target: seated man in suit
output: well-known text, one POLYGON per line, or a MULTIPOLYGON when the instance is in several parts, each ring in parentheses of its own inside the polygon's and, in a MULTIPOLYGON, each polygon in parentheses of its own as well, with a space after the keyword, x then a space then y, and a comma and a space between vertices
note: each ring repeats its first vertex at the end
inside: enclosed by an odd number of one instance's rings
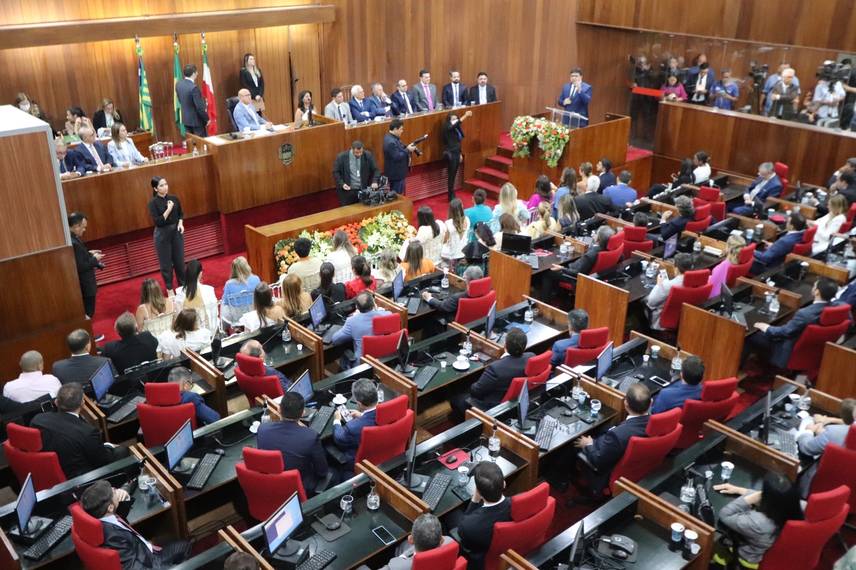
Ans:
POLYGON ((418 110, 411 96, 408 92, 408 85, 405 79, 400 79, 397 83, 396 91, 391 94, 391 111, 394 116, 408 115, 417 112, 418 110))
POLYGON ((57 411, 40 413, 33 418, 30 426, 41 430, 44 451, 52 451, 57 453, 61 468, 68 479, 75 477, 105 465, 128 455, 128 449, 102 442, 101 432, 81 417, 80 413, 83 401, 83 390, 80 384, 73 382, 62 386, 58 391, 56 401, 57 411))
POLYGON ((588 328, 589 316, 587 312, 583 309, 574 309, 567 313, 569 338, 557 340, 552 347, 551 365, 554 367, 564 363, 567 349, 577 347, 579 342, 580 332, 588 328))
MULTIPOLYGON (((400 543, 395 552, 395 556, 384 566, 379 570, 411 570, 413 563, 413 558, 416 553, 429 551, 454 541, 451 537, 443 535, 442 526, 439 519, 431 513, 424 513, 416 518, 413 523, 411 532, 406 541, 400 543)), ((357 570, 368 570, 368 566, 362 565, 357 570)))
MULTIPOLYGON (((252 339, 245 342, 240 349, 240 353, 258 358, 265 362, 266 356, 263 346, 258 340, 252 339)), ((275 376, 279 379, 283 392, 287 392, 292 382, 280 371, 265 364, 264 367, 266 376, 275 376)))
POLYGON ((611 200, 601 193, 595 192, 589 192, 572 198, 579 213, 581 221, 585 221, 600 213, 608 214, 612 215, 618 212, 613 205, 611 200))
POLYGON ((350 125, 354 120, 351 114, 349 105, 344 100, 344 95, 341 88, 336 87, 331 90, 331 100, 325 107, 324 115, 329 118, 343 122, 350 125))
POLYGON ((60 381, 54 376, 50 374, 43 374, 44 363, 42 355, 34 350, 24 352, 19 361, 21 373, 15 380, 7 381, 3 386, 2 395, 15 402, 24 403, 33 401, 49 394, 51 398, 55 398, 61 386, 60 381))
POLYGON ((768 197, 779 197, 783 190, 781 181, 775 173, 773 163, 766 162, 759 165, 758 176, 749 186, 746 193, 743 196, 743 204, 736 206, 730 206, 729 210, 737 214, 745 216, 752 216, 754 213, 762 211, 768 197))
POLYGON ((246 552, 237 551, 228 556, 224 562, 223 570, 260 570, 260 566, 259 563, 254 556, 246 552))
POLYGON ((297 392, 291 391, 284 394, 280 402, 281 421, 264 423, 259 427, 257 435, 257 448, 265 450, 273 450, 281 452, 286 470, 297 469, 300 473, 304 489, 310 494, 323 491, 329 482, 329 477, 332 472, 328 467, 325 453, 317 433, 300 422, 305 404, 303 396, 297 392))
POLYGON ((628 389, 624 398, 624 404, 627 415, 624 421, 595 438, 587 435, 577 439, 574 444, 579 450, 578 457, 582 460, 584 476, 588 483, 588 499, 602 497, 603 490, 608 483, 613 469, 623 456, 631 437, 644 437, 650 416, 651 394, 649 388, 642 383, 634 383, 628 389))
POLYGON ((201 395, 193 391, 194 382, 192 372, 187 368, 183 366, 178 366, 170 370, 168 377, 168 381, 179 385, 181 400, 181 404, 193 403, 196 413, 197 424, 205 425, 216 422, 220 419, 220 414, 205 403, 205 401, 201 395))
POLYGON ((369 108, 373 119, 379 117, 387 117, 391 112, 391 100, 384 92, 383 86, 380 82, 372 83, 372 95, 368 99, 369 108))
POLYGON ((84 385, 88 384, 93 374, 106 362, 111 362, 108 358, 91 355, 91 337, 85 329, 78 329, 71 332, 67 337, 67 345, 71 353, 70 357, 53 363, 52 372, 63 384, 74 382, 84 385))
POLYGON ((118 551, 122 568, 145 569, 168 568, 180 563, 189 557, 191 549, 190 543, 186 541, 176 541, 158 547, 146 539, 123 518, 117 515, 122 503, 131 500, 128 492, 122 489, 114 489, 108 481, 100 479, 87 488, 80 497, 80 505, 86 513, 102 522, 104 542, 102 547, 118 551))
MULTIPOLYGON (((799 452, 804 455, 816 458, 822 455, 827 445, 832 444, 844 446, 846 438, 856 414, 856 398, 846 398, 841 401, 839 418, 815 414, 813 423, 805 427, 805 430, 799 432, 796 437, 799 452)), ((816 460, 812 465, 798 476, 798 485, 804 498, 808 496, 813 478, 816 473, 818 463, 816 460)))
POLYGON ((496 88, 488 83, 489 78, 486 72, 480 71, 477 75, 477 84, 469 88, 467 95, 467 102, 471 105, 484 104, 497 101, 496 88))
POLYGON ((121 340, 108 342, 102 351, 102 355, 110 359, 113 363, 115 369, 121 374, 127 369, 145 362, 157 360, 157 355, 156 351, 158 343, 157 339, 148 331, 139 332, 135 316, 126 311, 116 319, 114 327, 121 340))
POLYGON ((804 232, 807 226, 805 218, 799 212, 793 212, 788 219, 786 226, 786 233, 780 237, 763 251, 756 251, 754 254, 754 261, 751 270, 752 275, 757 275, 783 263, 787 255, 792 252, 794 246, 802 241, 804 232))
POLYGON ((390 314, 386 309, 376 309, 374 299, 369 291, 363 291, 357 295, 355 302, 358 312, 348 317, 343 327, 333 335, 332 341, 334 345, 353 342, 353 360, 346 361, 348 357, 343 357, 343 365, 347 364, 346 368, 351 367, 360 362, 363 353, 362 348, 363 336, 371 335, 373 330, 372 321, 374 317, 390 314))
MULTIPOLYGON (((429 306, 441 313, 447 322, 451 322, 457 314, 458 307, 460 299, 469 298, 466 288, 464 291, 451 293, 441 300, 433 297, 430 292, 424 291, 421 293, 422 297, 429 306)), ((482 268, 475 265, 466 267, 463 276, 464 281, 468 284, 472 281, 482 279, 484 275, 482 268)))
POLYGON ((81 165, 85 171, 98 172, 104 172, 109 171, 115 165, 105 146, 101 142, 96 140, 96 135, 94 129, 89 126, 82 126, 79 131, 81 142, 75 150, 79 157, 81 165))
POLYGON ((85 169, 82 164, 78 153, 73 150, 69 150, 66 144, 61 138, 55 139, 55 148, 56 156, 59 166, 60 177, 62 180, 80 177, 85 173, 85 169))
POLYGON ((370 188, 377 189, 380 173, 375 160, 371 152, 365 149, 362 141, 354 140, 351 145, 351 149, 338 154, 333 167, 333 175, 336 186, 336 192, 341 206, 357 203, 359 190, 370 188))
POLYGON ((827 278, 821 278, 812 287, 813 303, 798 310, 788 322, 780 326, 774 326, 767 323, 758 322, 753 326, 761 332, 748 336, 749 347, 768 359, 770 364, 779 368, 786 368, 789 358, 799 336, 808 325, 817 323, 824 308, 836 304, 833 300, 837 291, 836 284, 827 278))
POLYGON ((437 89, 435 84, 431 83, 431 77, 430 72, 426 69, 419 70, 419 81, 413 87, 410 92, 410 97, 416 111, 435 111, 438 101, 437 97, 437 89))
POLYGON ((450 82, 443 87, 442 94, 442 103, 445 107, 449 108, 466 105, 467 101, 466 92, 466 87, 460 81, 460 72, 452 69, 449 73, 450 82))
POLYGON ((645 301, 651 327, 656 330, 662 330, 660 323, 660 316, 664 308, 672 287, 683 285, 684 273, 691 270, 693 266, 693 260, 691 255, 686 253, 679 253, 674 258, 674 264, 677 271, 673 277, 665 279, 658 274, 656 283, 654 287, 648 295, 645 301))
POLYGON ((837 301, 849 304, 851 307, 856 308, 856 280, 853 280, 848 284, 840 288, 836 298, 837 301))
POLYGON ((622 209, 626 208, 628 204, 631 204, 638 198, 637 191, 630 186, 632 176, 629 171, 624 170, 619 174, 617 184, 608 187, 603 191, 603 195, 610 199, 615 209, 622 209))
POLYGON ((678 215, 676 217, 670 209, 663 212, 661 219, 660 237, 663 242, 675 235, 679 236, 684 230, 689 222, 693 220, 695 213, 692 200, 689 196, 678 196, 675 200, 675 205, 678 215))
POLYGON ((254 131, 262 129, 272 129, 273 125, 261 117, 254 106, 251 94, 248 89, 242 89, 238 91, 239 101, 235 107, 233 113, 233 117, 238 131, 254 131))
POLYGON ((365 98, 365 92, 361 85, 356 84, 351 87, 351 97, 349 104, 351 115, 357 123, 364 122, 373 120, 372 113, 368 102, 365 98))
POLYGON ((674 408, 682 408, 686 400, 699 400, 702 392, 702 381, 705 369, 702 359, 696 356, 690 356, 683 359, 680 376, 680 381, 671 384, 660 391, 657 395, 651 410, 651 415, 667 411, 674 408))
POLYGON ((597 229, 594 243, 590 245, 584 254, 566 267, 559 267, 561 277, 569 279, 574 278, 581 274, 586 275, 590 273, 596 264, 598 253, 606 250, 609 240, 614 234, 614 230, 605 224, 597 229))
POLYGON ((376 425, 377 386, 371 379, 363 378, 354 382, 352 386, 352 396, 357 404, 357 410, 351 410, 351 419, 344 423, 341 413, 337 410, 334 415, 333 428, 333 437, 335 446, 342 451, 349 464, 353 464, 357 452, 359 448, 363 429, 376 425))
POLYGON ((462 553, 468 560, 468 570, 484 568, 485 557, 490 547, 493 535, 494 523, 511 521, 511 500, 504 496, 505 480, 500 468, 495 462, 481 461, 473 469, 471 474, 475 484, 475 491, 463 514, 458 516, 456 521, 449 521, 450 528, 456 523, 462 553))
POLYGON ((579 68, 575 68, 570 71, 569 83, 564 84, 560 95, 557 99, 557 104, 566 111, 580 115, 585 118, 576 118, 572 119, 567 117, 563 119, 564 124, 583 127, 588 125, 588 121, 589 114, 588 107, 592 97, 592 88, 590 84, 583 82, 582 77, 582 70, 579 68))

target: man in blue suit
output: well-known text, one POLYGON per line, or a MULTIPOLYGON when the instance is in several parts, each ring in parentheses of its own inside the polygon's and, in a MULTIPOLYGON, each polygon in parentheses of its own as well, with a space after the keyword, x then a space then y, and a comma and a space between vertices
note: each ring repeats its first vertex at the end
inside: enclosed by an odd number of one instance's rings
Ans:
POLYGON ((578 113, 586 118, 584 119, 574 119, 573 122, 567 118, 564 119, 564 124, 570 124, 582 126, 587 126, 589 114, 588 108, 592 95, 592 86, 582 81, 582 70, 579 68, 574 68, 570 74, 570 82, 563 85, 561 93, 557 100, 558 105, 568 112, 578 113))
POLYGON ((460 72, 456 70, 449 71, 450 83, 444 85, 442 92, 442 103, 446 108, 450 108, 458 106, 466 105, 466 87, 460 81, 460 72))
POLYGON ((368 291, 364 291, 357 295, 355 302, 358 312, 348 317, 343 327, 333 335, 332 342, 335 345, 353 341, 354 362, 348 362, 349 367, 359 362, 363 353, 362 345, 364 336, 371 335, 373 330, 372 321, 374 317, 391 314, 385 309, 376 309, 373 297, 368 291))
POLYGON ((397 83, 397 89, 391 96, 391 111, 394 116, 408 115, 414 113, 418 110, 407 89, 408 86, 406 80, 400 79, 397 83))
POLYGON ((368 98, 368 104, 373 119, 377 117, 385 117, 392 112, 391 99, 385 94, 382 83, 377 82, 372 85, 372 96, 368 98))
POLYGON ((752 216, 755 212, 759 212, 764 208, 767 198, 772 197, 777 197, 781 195, 783 188, 781 181, 775 173, 773 164, 769 162, 760 164, 758 172, 759 176, 751 183, 743 197, 744 201, 742 205, 735 207, 729 209, 735 213, 744 216, 752 216))
POLYGON ((564 362, 567 349, 578 347, 580 332, 588 327, 589 317, 587 312, 583 309, 574 309, 567 314, 568 320, 569 338, 556 341, 552 347, 551 365, 555 367, 558 366, 564 362))
POLYGON ((257 434, 257 448, 265 450, 273 450, 281 452, 286 470, 297 469, 300 473, 303 486, 307 493, 316 493, 324 490, 329 482, 332 471, 329 469, 325 453, 320 441, 318 433, 301 423, 300 419, 303 414, 305 404, 303 396, 296 392, 286 392, 282 397, 280 404, 281 421, 264 423, 259 428, 257 434))
POLYGON ((82 126, 78 132, 81 142, 75 150, 78 155, 80 163, 85 171, 98 172, 105 172, 110 170, 115 165, 105 146, 97 141, 94 129, 88 126, 82 126))
POLYGON ((272 128, 272 123, 264 120, 257 112, 252 103, 252 99, 251 92, 247 89, 241 89, 238 93, 239 101, 233 112, 233 117, 238 131, 243 131, 247 130, 254 131, 264 128, 268 129, 272 128))
POLYGON ((220 414, 216 411, 207 405, 201 395, 192 391, 194 383, 192 374, 190 370, 182 365, 171 369, 168 377, 168 381, 179 385, 180 392, 181 404, 192 403, 195 409, 197 422, 202 425, 207 425, 215 422, 220 419, 220 414))
POLYGON ((363 428, 376 425, 377 388, 372 380, 364 378, 354 382, 352 386, 352 395, 357 404, 357 410, 351 410, 351 419, 344 424, 340 412, 336 411, 333 424, 333 436, 336 447, 343 452, 349 463, 353 464, 361 439, 363 428))
POLYGON ((824 308, 835 304, 833 300, 837 292, 837 286, 830 280, 826 278, 820 278, 815 284, 812 290, 814 298, 813 303, 798 310, 788 322, 781 326, 773 326, 767 323, 757 323, 753 326, 761 332, 751 335, 749 339, 751 348, 761 355, 768 355, 770 364, 779 368, 785 368, 798 338, 803 331, 808 325, 817 323, 824 308))
POLYGON ((372 108, 369 103, 365 98, 365 92, 361 85, 353 85, 351 89, 351 98, 349 103, 351 114, 355 121, 360 122, 372 121, 372 108))
POLYGON ((636 190, 629 186, 632 176, 628 170, 622 170, 618 177, 618 183, 604 189, 603 195, 609 198, 615 208, 622 209, 626 208, 628 203, 634 202, 638 197, 636 190))
POLYGON ((651 414, 657 414, 675 408, 682 408, 687 400, 699 400, 702 392, 702 381, 705 369, 702 359, 696 356, 689 356, 682 361, 680 381, 672 383, 658 393, 651 410, 651 414))
POLYGON ((842 288, 840 294, 838 294, 837 299, 840 302, 848 304, 852 307, 856 307, 856 280, 852 280, 846 287, 842 288))
POLYGON ((786 233, 779 238, 762 252, 755 251, 754 256, 754 262, 751 271, 752 274, 757 275, 765 271, 782 263, 788 254, 792 251, 794 246, 802 241, 806 223, 805 218, 800 214, 794 211, 789 218, 786 227, 786 233))
POLYGON ((404 122, 399 119, 393 119, 390 123, 388 132, 384 137, 383 145, 384 161, 384 173, 389 180, 390 188, 399 194, 405 194, 405 185, 410 163, 410 153, 417 149, 413 144, 406 145, 400 140, 404 130, 404 122))

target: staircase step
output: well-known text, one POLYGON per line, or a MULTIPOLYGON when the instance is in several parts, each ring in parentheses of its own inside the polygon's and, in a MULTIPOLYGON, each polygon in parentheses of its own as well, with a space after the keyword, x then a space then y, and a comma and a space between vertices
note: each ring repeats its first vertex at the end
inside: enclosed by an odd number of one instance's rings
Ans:
POLYGON ((487 166, 503 172, 508 173, 512 165, 512 159, 503 156, 495 155, 485 159, 485 166, 487 166))
POLYGON ((476 178, 481 179, 500 186, 509 181, 509 175, 505 172, 485 166, 486 167, 480 167, 476 169, 475 174, 476 178))
POLYGON ((500 189, 500 187, 487 181, 480 179, 469 179, 464 181, 464 187, 469 190, 473 191, 478 188, 482 188, 490 196, 498 197, 500 189))
POLYGON ((497 155, 511 159, 514 151, 513 147, 497 146, 497 155))

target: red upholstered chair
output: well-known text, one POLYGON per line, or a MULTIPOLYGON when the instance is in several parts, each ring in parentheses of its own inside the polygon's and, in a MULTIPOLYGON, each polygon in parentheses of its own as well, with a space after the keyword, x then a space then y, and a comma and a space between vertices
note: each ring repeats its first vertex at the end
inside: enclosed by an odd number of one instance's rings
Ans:
POLYGON ((694 217, 692 221, 688 222, 685 229, 688 231, 698 233, 702 232, 708 228, 712 221, 710 204, 705 204, 695 208, 694 217))
POLYGON ((818 228, 817 226, 813 226, 804 230, 802 241, 794 245, 792 251, 793 254, 810 257, 814 238, 818 228))
POLYGON ((856 513, 856 424, 852 424, 843 446, 828 444, 820 458, 816 473, 812 480, 810 492, 814 494, 831 490, 841 485, 845 485, 852 491, 849 500, 849 509, 850 513, 856 513))
POLYGON ((236 464, 235 469, 238 481, 247 499, 250 515, 257 520, 262 521, 267 520, 279 506, 293 494, 297 492, 301 502, 306 501, 307 497, 304 489, 299 471, 295 469, 285 471, 282 452, 273 450, 262 450, 245 446, 243 450, 243 461, 236 464))
POLYGON ((577 347, 567 348, 565 356, 565 364, 572 367, 595 360, 599 353, 605 348, 609 341, 609 330, 607 326, 598 328, 586 329, 580 332, 580 337, 577 347))
POLYGON ((680 421, 682 413, 679 408, 674 408, 665 412, 653 415, 649 419, 646 431, 646 437, 634 436, 630 438, 628 445, 621 459, 611 472, 609 490, 612 495, 616 493, 615 483, 620 477, 624 477, 631 481, 635 482, 643 478, 660 464, 677 443, 682 431, 680 421))
POLYGON ((621 260, 624 253, 624 244, 625 236, 623 230, 614 234, 609 240, 605 251, 600 251, 597 255, 596 261, 589 274, 596 274, 603 273, 614 268, 621 260))
POLYGON ((360 444, 355 457, 355 464, 366 458, 376 465, 380 464, 404 452, 413 431, 415 420, 415 414, 413 410, 407 408, 407 396, 400 396, 394 400, 377 405, 376 418, 377 425, 364 428, 361 433, 360 444), (403 407, 404 413, 400 413, 403 407))
POLYGON ((146 401, 137 405, 137 413, 146 446, 150 447, 166 443, 189 418, 193 428, 196 429, 196 415, 194 403, 181 404, 180 384, 169 382, 151 382, 145 384, 145 393, 146 401))
POLYGON ((485 570, 495 570, 499 568, 499 556, 509 549, 513 549, 520 554, 524 556, 540 546, 546 540, 546 534, 554 516, 556 505, 555 499, 549 495, 550 487, 548 483, 544 482, 532 489, 511 498, 511 521, 494 524, 492 541, 485 559, 485 570))
POLYGON ((402 328, 402 324, 400 316, 394 313, 377 316, 372 318, 372 335, 386 335, 398 333, 402 328))
POLYGON ((647 228, 642 226, 626 226, 623 231, 625 236, 624 241, 624 250, 623 255, 624 259, 628 259, 631 255, 633 251, 648 252, 654 247, 654 241, 647 238, 647 228))
POLYGON ((754 254, 757 244, 752 242, 740 250, 738 260, 738 264, 730 265, 727 271, 726 283, 729 287, 733 287, 739 277, 744 277, 748 275, 751 269, 754 259, 754 254))
POLYGON ((684 303, 698 306, 709 298, 713 285, 709 282, 710 272, 709 268, 704 270, 687 271, 684 275, 683 285, 676 285, 672 287, 666 300, 660 318, 660 326, 665 330, 676 330, 679 324, 681 309, 684 303))
POLYGON ((373 335, 363 336, 363 354, 380 358, 394 354, 400 340, 401 333, 407 335, 407 331, 402 329, 400 316, 396 314, 376 316, 372 320, 373 335))
POLYGON ((39 429, 22 426, 15 423, 9 423, 6 427, 8 439, 3 443, 4 453, 20 485, 24 482, 28 474, 31 473, 35 490, 39 491, 50 488, 59 483, 66 481, 66 477, 60 465, 57 453, 42 451, 42 438, 39 429))
POLYGON ((711 210, 712 221, 717 222, 724 220, 726 216, 726 203, 721 201, 717 202, 710 202, 711 210))
POLYGON ((524 372, 525 376, 521 377, 513 378, 511 383, 507 391, 503 397, 502 402, 509 401, 518 397, 523 386, 524 382, 526 382, 530 391, 546 382, 552 369, 550 363, 552 352, 550 349, 541 354, 530 358, 527 362, 524 372))
POLYGON ((459 299, 457 312, 454 320, 459 323, 464 324, 472 322, 486 317, 491 307, 496 299, 496 292, 492 290, 484 295, 476 298, 467 298, 463 297, 459 299))
POLYGON ((683 428, 681 436, 675 445, 676 449, 684 449, 702 439, 702 425, 709 420, 723 421, 727 418, 733 409, 739 397, 737 391, 738 379, 733 377, 717 380, 708 380, 703 382, 700 400, 686 400, 683 407, 681 422, 683 428))
POLYGON ((702 200, 706 202, 717 202, 721 201, 721 196, 720 189, 715 186, 709 186, 705 185, 699 187, 699 192, 697 198, 702 200))
POLYGON ((402 395, 385 402, 379 403, 376 408, 376 425, 386 425, 394 422, 404 417, 408 409, 408 399, 406 395, 402 395))
POLYGON ((829 491, 811 494, 808 499, 804 520, 794 520, 786 522, 775 542, 765 554, 759 566, 759 570, 777 570, 785 568, 815 568, 819 561, 823 548, 832 536, 840 529, 848 514, 847 498, 852 494, 848 486, 843 485, 829 491))
POLYGON ((102 547, 104 539, 102 522, 85 512, 79 504, 75 503, 69 507, 72 517, 72 525, 71 534, 76 553, 88 570, 121 570, 122 567, 118 550, 102 547))
POLYGON ((789 166, 784 163, 780 162, 774 162, 774 171, 781 181, 783 192, 787 187, 789 183, 789 166))
POLYGON ((826 342, 835 342, 846 332, 850 325, 850 313, 851 307, 847 304, 843 303, 839 305, 824 307, 817 324, 808 325, 803 331, 794 346, 787 364, 789 370, 805 372, 810 378, 814 377, 818 372, 824 348, 826 342))
POLYGON ((476 279, 469 282, 467 288, 467 295, 471 298, 481 297, 488 294, 489 292, 493 290, 491 277, 485 277, 481 279, 476 279))
POLYGON ((856 203, 853 203, 848 210, 846 214, 846 220, 844 224, 839 228, 839 233, 845 233, 849 232, 853 225, 854 217, 856 217, 856 203))
POLYGON ((262 358, 238 353, 236 357, 237 365, 235 369, 235 374, 239 388, 246 396, 251 407, 256 405, 255 399, 265 394, 273 399, 283 395, 282 388, 278 377, 274 375, 265 375, 265 366, 262 358))
POLYGON ((465 570, 467 565, 466 559, 459 556, 459 544, 453 540, 448 543, 433 549, 415 554, 412 561, 412 570, 465 570))

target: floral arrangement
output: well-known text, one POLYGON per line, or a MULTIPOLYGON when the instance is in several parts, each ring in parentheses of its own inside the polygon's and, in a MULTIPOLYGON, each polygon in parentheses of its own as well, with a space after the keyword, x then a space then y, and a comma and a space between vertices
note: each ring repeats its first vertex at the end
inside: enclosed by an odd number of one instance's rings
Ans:
POLYGON ((281 275, 286 273, 290 265, 297 261, 298 257, 294 249, 294 244, 297 238, 308 238, 312 244, 310 252, 311 256, 323 259, 332 251, 332 237, 338 231, 346 231, 350 241, 358 253, 366 255, 370 260, 378 255, 383 249, 391 248, 397 251, 405 240, 416 232, 402 212, 396 210, 382 213, 375 216, 324 231, 313 231, 305 230, 296 238, 287 238, 277 242, 274 249, 275 261, 278 273, 281 275))
POLYGON ((530 156, 530 143, 533 137, 537 137, 539 147, 543 152, 543 156, 549 167, 556 167, 566 145, 570 138, 570 131, 568 127, 542 118, 537 119, 531 116, 518 116, 514 120, 510 130, 510 135, 514 145, 514 157, 525 157, 530 156))

